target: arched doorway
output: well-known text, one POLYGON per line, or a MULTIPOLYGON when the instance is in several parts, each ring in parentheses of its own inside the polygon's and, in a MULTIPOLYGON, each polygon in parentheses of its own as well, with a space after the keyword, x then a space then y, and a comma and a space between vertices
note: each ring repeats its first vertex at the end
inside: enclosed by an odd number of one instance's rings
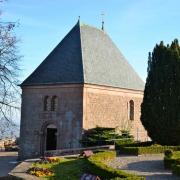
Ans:
POLYGON ((45 135, 46 133, 45 144, 45 150, 56 150, 57 148, 57 128, 54 124, 50 124, 46 127, 46 131, 45 135))

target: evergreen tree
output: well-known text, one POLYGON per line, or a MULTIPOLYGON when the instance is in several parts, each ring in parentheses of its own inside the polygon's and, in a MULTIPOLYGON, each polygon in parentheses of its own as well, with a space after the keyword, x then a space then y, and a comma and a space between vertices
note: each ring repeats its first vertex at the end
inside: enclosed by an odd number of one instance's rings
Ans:
POLYGON ((158 143, 166 145, 180 145, 180 47, 177 39, 175 39, 169 47, 169 45, 165 46, 162 41, 159 45, 156 45, 152 53, 153 54, 149 53, 148 64, 147 72, 148 74, 145 86, 143 102, 141 106, 141 119, 142 123, 147 131, 152 140, 158 143))

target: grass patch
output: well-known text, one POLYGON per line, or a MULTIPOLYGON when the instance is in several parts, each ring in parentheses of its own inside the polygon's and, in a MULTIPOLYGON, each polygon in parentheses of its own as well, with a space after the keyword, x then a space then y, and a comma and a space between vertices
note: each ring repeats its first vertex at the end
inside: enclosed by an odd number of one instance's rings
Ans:
POLYGON ((61 162, 59 163, 52 164, 46 163, 48 164, 43 164, 35 163, 33 166, 37 167, 48 168, 54 171, 55 176, 51 177, 44 177, 47 179, 51 180, 51 179, 55 180, 62 179, 60 180, 75 179, 73 180, 80 178, 82 174, 85 169, 86 163, 85 164, 85 159, 79 158, 78 159, 74 158, 69 158, 71 159, 66 158, 62 158, 61 162))
POLYGON ((145 178, 141 177, 127 173, 124 172, 120 170, 114 169, 113 168, 106 165, 106 163, 116 157, 116 153, 112 151, 106 151, 104 152, 100 152, 95 154, 89 158, 62 158, 59 163, 55 163, 49 164, 50 163, 44 164, 34 163, 33 166, 38 167, 44 168, 48 168, 54 171, 55 176, 51 177, 45 177, 45 179, 52 180, 68 180, 66 179, 74 180, 78 180, 84 173, 88 173, 92 174, 97 175, 102 179, 110 180, 111 179, 119 179, 138 180, 143 179, 145 178))

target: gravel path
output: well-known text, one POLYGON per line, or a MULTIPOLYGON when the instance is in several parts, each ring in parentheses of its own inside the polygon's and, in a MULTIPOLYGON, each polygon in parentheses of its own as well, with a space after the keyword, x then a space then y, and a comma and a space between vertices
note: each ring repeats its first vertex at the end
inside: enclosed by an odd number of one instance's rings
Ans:
POLYGON ((120 156, 116 158, 116 159, 109 163, 109 165, 115 168, 127 171, 127 172, 132 173, 139 175, 145 176, 147 180, 180 180, 180 177, 179 177, 172 175, 171 171, 166 170, 164 169, 163 160, 163 155, 161 154, 153 154, 155 155, 150 155, 132 156, 120 156))

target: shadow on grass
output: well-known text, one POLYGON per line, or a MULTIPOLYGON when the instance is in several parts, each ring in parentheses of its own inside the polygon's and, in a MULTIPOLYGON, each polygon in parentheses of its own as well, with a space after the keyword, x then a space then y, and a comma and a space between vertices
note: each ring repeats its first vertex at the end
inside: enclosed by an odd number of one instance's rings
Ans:
POLYGON ((67 161, 59 163, 60 164, 53 165, 51 169, 55 172, 55 176, 51 177, 49 177, 46 179, 53 180, 76 180, 80 179, 80 178, 85 171, 87 166, 86 163, 86 161, 87 160, 79 158, 81 159, 74 159, 67 161))
POLYGON ((77 180, 85 173, 87 173, 99 176, 102 179, 110 180, 116 177, 119 177, 123 179, 130 178, 131 177, 131 179, 137 179, 133 176, 134 177, 128 176, 127 175, 127 174, 118 170, 112 170, 112 168, 106 166, 107 165, 103 165, 104 167, 101 168, 101 167, 95 164, 90 162, 88 159, 84 158, 77 158, 79 159, 74 159, 65 161, 55 165, 51 166, 51 169, 55 172, 55 176, 51 177, 47 177, 46 179, 51 180, 77 180), (107 170, 110 169, 111 169, 111 171, 107 170))

